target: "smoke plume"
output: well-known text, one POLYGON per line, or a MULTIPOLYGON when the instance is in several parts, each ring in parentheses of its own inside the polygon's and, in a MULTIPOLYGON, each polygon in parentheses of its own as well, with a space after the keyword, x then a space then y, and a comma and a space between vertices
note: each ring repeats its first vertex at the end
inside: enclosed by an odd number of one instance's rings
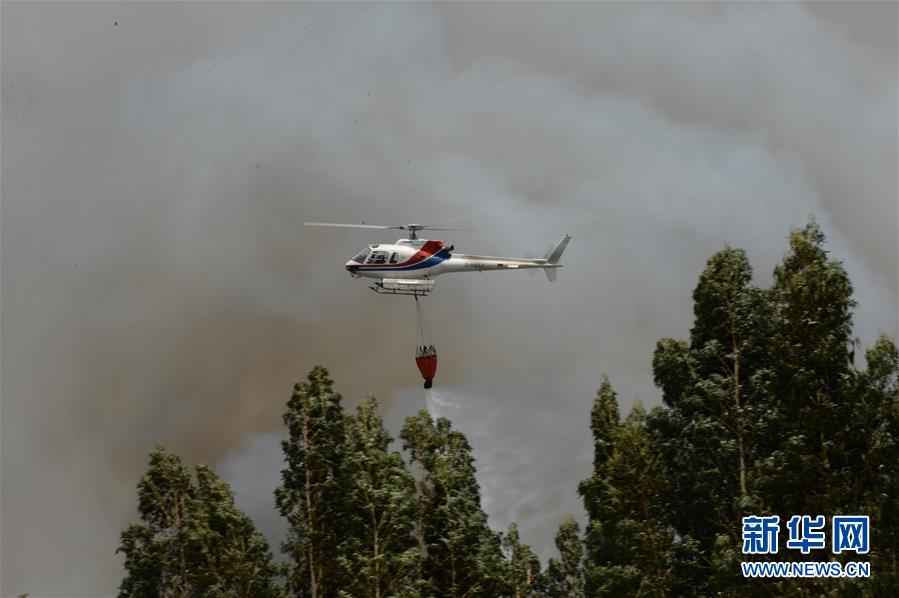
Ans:
POLYGON ((897 52, 895 3, 496 4, 318 3, 6 3, 2 4, 2 594, 111 596, 123 574, 117 534, 136 517, 135 485, 157 440, 190 463, 215 463, 271 542, 284 533, 271 497, 280 467, 281 417, 293 383, 318 362, 329 367, 348 408, 374 392, 395 435, 404 417, 426 407, 414 361, 415 315, 412 299, 376 296, 343 270, 343 262, 368 243, 393 241, 395 235, 301 227, 303 221, 393 223, 453 221, 480 231, 445 234, 459 252, 493 255, 540 254, 565 233, 573 234, 557 283, 513 272, 441 276, 425 307, 440 356, 434 398, 472 442, 486 508, 496 529, 513 520, 544 560, 553 550, 553 534, 567 512, 582 513, 575 487, 590 468, 589 409, 602 372, 608 372, 626 410, 636 397, 658 403, 649 365, 655 342, 663 336, 686 337, 693 319, 690 293, 706 259, 726 242, 746 248, 762 285, 787 248, 787 230, 816 215, 857 288, 856 333, 867 347, 881 330, 897 337, 897 52))

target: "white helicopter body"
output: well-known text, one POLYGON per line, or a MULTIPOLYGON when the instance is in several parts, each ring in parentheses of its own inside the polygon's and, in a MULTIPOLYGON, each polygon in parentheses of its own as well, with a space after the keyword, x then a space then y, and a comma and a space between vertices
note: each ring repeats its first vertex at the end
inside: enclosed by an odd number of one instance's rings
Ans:
POLYGON ((458 254, 453 254, 454 245, 445 245, 441 240, 417 239, 417 231, 425 229, 449 230, 414 224, 398 226, 357 225, 326 223, 304 223, 309 226, 330 226, 410 230, 410 236, 406 239, 399 239, 393 244, 373 244, 346 262, 345 268, 352 276, 375 279, 372 290, 381 293, 423 296, 434 290, 436 284, 433 278, 441 274, 455 272, 479 272, 496 270, 543 269, 549 281, 556 280, 556 269, 562 267, 559 260, 571 238, 568 234, 543 259, 516 258, 458 254))

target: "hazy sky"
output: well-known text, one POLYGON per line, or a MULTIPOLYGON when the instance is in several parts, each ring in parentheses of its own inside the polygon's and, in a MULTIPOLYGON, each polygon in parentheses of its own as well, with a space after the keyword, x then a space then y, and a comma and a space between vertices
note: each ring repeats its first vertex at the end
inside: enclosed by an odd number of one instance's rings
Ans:
POLYGON ((461 252, 506 255, 541 254, 565 232, 574 235, 557 283, 519 272, 442 276, 426 306, 440 361, 431 410, 451 417, 473 444, 486 508, 496 529, 513 520, 544 559, 552 553, 552 536, 566 512, 582 513, 575 486, 590 470, 589 409, 602 372, 608 373, 624 404, 659 402, 649 367, 655 342, 663 336, 687 337, 692 319, 691 291, 706 259, 726 242, 746 248, 762 285, 787 248, 787 232, 814 214, 828 235, 833 256, 844 261, 857 291, 856 334, 867 347, 881 330, 897 338, 897 3, 522 4, 2 3, 2 445, 2 595, 113 595, 122 575, 117 535, 136 515, 135 484, 157 440, 191 463, 210 462, 233 484, 239 502, 274 542, 282 531, 270 495, 278 479, 282 414, 293 384, 318 362, 329 366, 348 407, 376 393, 392 430, 426 403, 414 362, 415 314, 411 299, 377 296, 343 270, 343 262, 368 243, 393 241, 395 233, 303 229, 303 220, 394 223, 450 220, 480 230, 444 236, 461 252))

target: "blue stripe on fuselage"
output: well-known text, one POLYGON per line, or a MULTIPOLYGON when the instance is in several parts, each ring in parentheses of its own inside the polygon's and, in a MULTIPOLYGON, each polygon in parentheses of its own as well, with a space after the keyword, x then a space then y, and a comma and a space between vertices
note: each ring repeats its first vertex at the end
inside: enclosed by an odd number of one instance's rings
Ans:
POLYGON ((450 254, 447 250, 443 249, 425 260, 409 266, 399 267, 379 267, 371 268, 364 266, 359 267, 359 271, 366 272, 373 272, 382 271, 386 272, 393 271, 407 271, 435 266, 441 263, 450 257, 450 254))

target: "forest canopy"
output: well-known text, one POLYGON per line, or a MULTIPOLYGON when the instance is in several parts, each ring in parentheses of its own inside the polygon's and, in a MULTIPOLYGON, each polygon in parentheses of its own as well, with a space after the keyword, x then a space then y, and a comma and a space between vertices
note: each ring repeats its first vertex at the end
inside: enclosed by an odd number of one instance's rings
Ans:
POLYGON ((820 227, 812 221, 789 234, 789 248, 768 289, 755 286, 746 251, 727 246, 709 258, 693 292, 694 324, 687 339, 659 339, 652 360, 654 380, 662 393, 662 404, 647 411, 639 402, 622 417, 616 392, 604 374, 590 414, 594 458, 592 469, 576 488, 588 513, 584 529, 572 515, 561 521, 555 540, 558 553, 543 566, 512 523, 503 533, 493 530, 483 509, 472 447, 449 420, 420 412, 407 418, 396 442, 387 431, 371 396, 350 413, 345 409, 326 368, 317 366, 295 385, 285 411, 284 469, 273 499, 289 530, 278 561, 250 519, 235 507, 232 491, 209 467, 199 465, 191 472, 178 457, 158 445, 138 486, 138 521, 120 536, 126 571, 119 596, 363 596, 367 597, 482 596, 753 596, 782 595, 899 596, 899 354, 893 341, 883 334, 858 359, 859 342, 852 338, 852 285, 841 263, 828 256, 820 227), (742 554, 741 518, 775 514, 783 521, 793 515, 867 515, 871 522, 871 550, 865 555, 788 551, 758 557, 742 554), (863 561, 870 564, 870 578, 744 579, 740 565, 745 560, 863 561))

